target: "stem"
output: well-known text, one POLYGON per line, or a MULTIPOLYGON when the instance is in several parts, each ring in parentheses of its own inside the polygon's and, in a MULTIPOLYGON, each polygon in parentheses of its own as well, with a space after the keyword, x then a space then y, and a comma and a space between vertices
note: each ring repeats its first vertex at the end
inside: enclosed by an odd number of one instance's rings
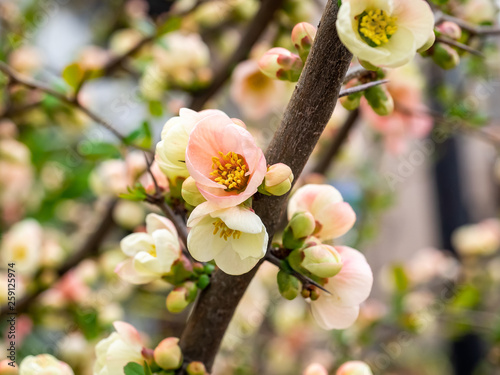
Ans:
POLYGON ((360 109, 355 110, 350 112, 345 122, 334 139, 331 145, 325 154, 324 153, 318 163, 312 171, 314 173, 322 174, 322 175, 326 174, 329 169, 331 165, 338 155, 344 143, 347 139, 351 131, 354 127, 358 119, 360 114, 360 109))
POLYGON ((223 65, 216 74, 211 84, 205 89, 194 95, 190 104, 189 108, 196 111, 202 110, 205 104, 223 85, 231 75, 232 70, 237 64, 245 59, 255 43, 257 42, 267 26, 272 20, 276 11, 280 8, 285 0, 263 0, 259 10, 249 25, 237 48, 233 54, 223 65))
MULTIPOLYGON (((267 164, 274 164, 280 162, 289 165, 296 177, 300 175, 319 138, 330 118, 337 101, 339 92, 353 55, 343 46, 338 37, 335 24, 337 18, 338 0, 329 0, 324 13, 315 41, 303 72, 280 125, 266 153, 267 164)), ((188 321, 180 342, 184 355, 190 359, 203 362, 210 371, 224 334, 238 304, 251 280, 257 271, 258 266, 247 274, 235 277, 217 270, 213 275, 210 286, 203 291, 188 321)), ((270 238, 272 238, 278 225, 280 216, 286 205, 287 196, 277 197, 265 196, 257 194, 254 198, 253 207, 255 211, 261 218, 268 232, 270 238)))

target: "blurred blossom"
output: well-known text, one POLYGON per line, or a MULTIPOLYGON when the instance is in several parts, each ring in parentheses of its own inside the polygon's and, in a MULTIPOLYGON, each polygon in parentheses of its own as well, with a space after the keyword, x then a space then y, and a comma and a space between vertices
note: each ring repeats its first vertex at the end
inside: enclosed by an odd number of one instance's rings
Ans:
POLYGON ((9 65, 16 71, 26 75, 31 75, 42 67, 42 56, 39 50, 35 47, 26 45, 14 50, 9 56, 9 65))
POLYGON ((16 271, 25 274, 32 274, 38 269, 40 262, 43 237, 43 230, 39 223, 33 219, 26 219, 13 225, 3 237, 1 242, 0 253, 3 264, 16 263, 16 271))
POLYGON ((149 6, 148 2, 144 0, 128 0, 125 5, 125 11, 128 16, 132 19, 142 19, 147 17, 147 14, 149 6))
POLYGON ((496 253, 500 247, 500 220, 491 218, 483 221, 477 224, 463 226, 454 231, 452 238, 453 245, 459 254, 463 256, 487 256, 496 253))
MULTIPOLYGON (((17 275, 16 282, 16 298, 21 298, 25 295, 26 291, 26 281, 22 275, 17 275)), ((4 288, 1 290, 8 291, 8 272, 0 270, 0 288, 4 288)), ((0 294, 0 306, 6 305, 8 301, 8 293, 4 292, 0 294)))
POLYGON ((497 8, 493 0, 468 0, 465 4, 458 8, 458 15, 465 20, 472 23, 478 24, 491 23, 495 22, 497 12, 497 8))
POLYGON ((62 360, 63 360, 72 366, 77 367, 81 366, 91 359, 93 350, 92 346, 88 343, 84 336, 81 332, 71 332, 60 340, 57 345, 59 354, 62 360))
POLYGON ((81 279, 85 284, 89 285, 93 283, 98 279, 99 275, 99 271, 97 267, 96 261, 92 259, 86 259, 81 261, 77 267, 75 267, 74 271, 77 277, 81 279))
POLYGON ((59 242, 59 233, 51 229, 45 230, 44 236, 43 243, 41 251, 41 259, 40 264, 49 268, 53 268, 62 263, 66 255, 64 250, 59 242))
POLYGON ((124 310, 120 304, 116 303, 107 303, 98 307, 98 319, 101 324, 105 326, 111 324, 116 321, 123 319, 124 315, 124 310))
POLYGON ((23 360, 19 366, 19 375, 74 375, 73 370, 65 363, 48 354, 42 354, 35 356, 29 356, 23 359, 23 360))
POLYGON ((372 372, 370 368, 366 363, 359 361, 350 361, 345 363, 337 370, 336 375, 372 375, 372 372))
POLYGON ((112 53, 119 56, 124 54, 131 50, 143 37, 143 36, 138 30, 134 29, 122 29, 117 31, 111 36, 110 43, 110 49, 112 53))
POLYGON ((0 121, 0 139, 4 139, 13 138, 17 136, 18 135, 18 131, 17 127, 15 123, 9 119, 3 119, 1 120, 0 121))
POLYGON ((316 363, 314 363, 310 365, 304 370, 303 375, 328 375, 328 371, 320 364, 316 363))
POLYGON ((458 275, 460 264, 451 254, 448 254, 444 251, 433 248, 426 248, 416 251, 405 265, 407 275, 414 285, 430 282, 435 278, 452 279, 458 275))
POLYGON ((423 86, 423 79, 420 75, 418 68, 415 64, 408 64, 403 67, 390 71, 387 76, 388 82, 386 86, 389 93, 393 98, 395 108, 393 113, 386 116, 379 116, 374 112, 365 100, 362 101, 362 112, 369 125, 384 136, 385 144, 388 151, 395 154, 399 154, 407 150, 408 144, 411 140, 416 139, 424 138, 428 135, 432 128, 433 122, 431 117, 427 114, 427 110, 423 102, 422 92, 423 86))
POLYGON ((100 47, 91 45, 83 48, 79 53, 78 63, 82 69, 88 71, 101 69, 112 59, 108 51, 100 47))
POLYGON ((116 223, 126 229, 132 230, 143 223, 146 215, 143 206, 140 202, 136 202, 127 200, 120 200, 116 206, 113 211, 113 218, 116 223))
POLYGON ((40 174, 40 178, 45 188, 50 191, 57 191, 63 188, 66 176, 65 167, 61 164, 54 161, 50 161, 45 163, 40 174))
POLYGON ((60 300, 66 302, 70 302, 81 303, 87 300, 90 293, 90 288, 85 284, 74 270, 70 270, 56 283, 52 289, 54 293, 59 295, 60 300))
POLYGON ((234 70, 230 90, 232 100, 237 104, 245 117, 251 120, 260 120, 269 115, 274 111, 282 109, 286 103, 289 96, 287 88, 288 84, 268 77, 261 72, 257 61, 253 60, 247 60, 240 63, 234 70))

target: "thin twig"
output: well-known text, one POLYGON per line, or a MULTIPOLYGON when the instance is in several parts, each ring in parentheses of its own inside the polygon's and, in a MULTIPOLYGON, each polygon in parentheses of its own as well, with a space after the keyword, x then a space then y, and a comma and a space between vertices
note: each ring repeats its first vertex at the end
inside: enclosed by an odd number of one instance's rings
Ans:
POLYGON ((318 288, 327 293, 332 294, 328 290, 321 285, 315 281, 304 275, 292 269, 292 270, 285 269, 282 264, 282 260, 275 256, 272 251, 268 251, 264 259, 278 267, 282 271, 286 272, 295 277, 305 286, 311 285, 318 288))
POLYGON ((345 84, 354 79, 355 79, 367 76, 376 75, 376 72, 372 71, 366 69, 361 66, 358 66, 351 68, 346 75, 344 79, 344 84, 345 84))
POLYGON ((341 90, 339 94, 339 98, 351 95, 352 94, 364 91, 372 87, 378 86, 382 84, 388 83, 389 82, 388 78, 383 80, 379 80, 371 82, 343 90, 341 90))
POLYGON ((435 17, 436 19, 436 25, 437 25, 445 21, 455 22, 459 27, 473 35, 481 36, 496 35, 500 35, 500 28, 496 27, 484 26, 478 26, 467 22, 459 18, 440 12, 438 12, 435 17))
POLYGON ((138 149, 151 153, 151 150, 135 145, 128 143, 125 136, 120 133, 113 125, 80 103, 77 97, 70 97, 65 94, 55 90, 45 84, 23 76, 16 72, 3 62, 0 61, 0 71, 10 78, 12 83, 19 84, 31 89, 41 91, 65 103, 73 106, 85 114, 94 121, 107 129, 116 137, 125 144, 138 149))
POLYGON ((449 45, 468 52, 476 56, 483 57, 485 57, 483 53, 465 44, 456 41, 451 39, 444 36, 440 36, 436 38, 436 42, 438 42, 449 45))

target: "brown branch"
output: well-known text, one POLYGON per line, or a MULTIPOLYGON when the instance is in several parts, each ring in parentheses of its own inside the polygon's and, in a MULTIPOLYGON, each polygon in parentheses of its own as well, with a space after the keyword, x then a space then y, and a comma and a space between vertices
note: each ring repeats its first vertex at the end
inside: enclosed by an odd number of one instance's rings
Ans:
POLYGON ((356 124, 360 114, 360 110, 358 109, 350 112, 345 122, 340 129, 338 133, 333 140, 332 144, 328 149, 322 156, 312 171, 314 173, 322 174, 322 175, 326 174, 335 159, 338 155, 343 145, 348 138, 350 133, 356 124))
POLYGON ((263 0, 259 10, 247 28, 245 33, 240 42, 238 47, 233 54, 223 65, 216 74, 212 82, 208 87, 193 95, 189 108, 196 111, 201 110, 207 101, 220 89, 230 76, 233 69, 236 65, 247 57, 254 44, 258 41, 260 37, 274 17, 275 12, 280 8, 285 0, 263 0))
POLYGON ((500 35, 500 28, 496 27, 486 26, 478 26, 467 22, 459 18, 440 12, 436 16, 436 25, 437 25, 445 21, 455 22, 459 27, 473 35, 481 36, 496 35, 500 35))
POLYGON ((265 260, 271 263, 276 266, 281 270, 286 272, 298 279, 304 286, 313 286, 320 289, 326 293, 331 294, 330 292, 321 285, 315 281, 304 275, 292 269, 291 271, 284 268, 282 264, 283 260, 282 260, 273 254, 272 251, 268 251, 265 257, 265 260))
MULTIPOLYGON (((68 259, 55 271, 57 276, 54 281, 49 284, 45 284, 37 283, 35 289, 22 298, 16 301, 16 313, 21 314, 27 311, 29 308, 36 300, 39 295, 51 287, 70 270, 76 266, 82 261, 87 258, 97 255, 101 244, 109 231, 113 228, 114 224, 112 216, 114 208, 118 200, 114 199, 108 203, 106 211, 105 211, 101 220, 96 226, 96 228, 83 244, 79 250, 77 251, 68 259)), ((7 313, 11 312, 7 306, 2 306, 0 313, 2 319, 7 313)))
MULTIPOLYGON (((290 166, 295 176, 300 175, 319 138, 330 118, 337 101, 339 92, 353 55, 343 46, 338 37, 335 25, 338 8, 338 0, 329 0, 322 18, 314 44, 300 79, 280 125, 266 153, 267 164, 282 162, 290 166)), ((257 266, 251 271, 244 275, 236 277, 217 271, 213 274, 210 286, 201 293, 198 301, 188 321, 180 342, 184 354, 189 358, 203 362, 210 371, 224 334, 238 304, 248 285, 257 271, 257 266)), ((256 195, 252 207, 264 222, 270 238, 272 238, 279 223, 280 214, 285 209, 287 196, 275 197, 256 195)))
POLYGON ((135 145, 127 143, 125 136, 120 133, 113 125, 80 103, 77 97, 70 97, 65 94, 55 90, 45 84, 23 76, 16 72, 3 62, 0 61, 0 71, 10 78, 11 82, 14 84, 19 84, 31 89, 41 91, 65 103, 73 106, 85 114, 94 121, 108 130, 116 137, 125 144, 129 145, 132 147, 151 153, 151 150, 135 145))
POLYGON ((483 57, 485 57, 483 53, 465 44, 456 41, 451 39, 444 36, 440 36, 436 37, 436 42, 438 42, 452 46, 470 53, 476 56, 483 57))
POLYGON ((361 92, 366 90, 372 87, 378 86, 389 82, 389 80, 385 79, 384 80, 380 80, 371 82, 356 86, 346 89, 340 91, 339 96, 339 98, 351 95, 352 94, 361 92))

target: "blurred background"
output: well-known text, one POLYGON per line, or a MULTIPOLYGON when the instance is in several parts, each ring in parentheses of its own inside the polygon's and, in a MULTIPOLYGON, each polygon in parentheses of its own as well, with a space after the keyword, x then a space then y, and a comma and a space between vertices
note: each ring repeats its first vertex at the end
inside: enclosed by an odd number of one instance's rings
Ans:
MULTIPOLYGON (((145 214, 156 210, 146 203, 117 198, 138 180, 146 187, 152 183, 143 173, 147 165, 143 152, 129 147, 131 143, 154 149, 164 124, 182 108, 216 108, 244 121, 263 149, 271 139, 295 86, 291 82, 273 81, 260 73, 256 62, 268 48, 279 46, 291 49, 290 30, 299 22, 319 23, 325 0, 283 0, 267 21, 259 14, 266 1, 250 0, 207 1, 113 0, 104 2, 95 0, 0 0, 0 59, 16 72, 60 92, 78 94, 78 104, 61 101, 41 90, 28 88, 0 73, 0 185, 2 333, 6 333, 7 263, 17 258, 18 361, 28 355, 50 352, 71 365, 77 375, 93 374, 94 344, 111 332, 113 320, 132 322, 152 343, 160 339, 159 332, 179 337, 190 309, 176 315, 167 312, 164 299, 171 286, 160 282, 138 287, 123 282, 113 271, 125 257, 118 243, 128 233, 143 230, 145 214), (247 41, 251 24, 262 30, 253 43, 247 41), (102 124, 111 124, 124 138, 120 139, 102 124)), ((480 39, 464 32, 462 37, 485 56, 456 52, 461 62, 454 69, 444 70, 428 57, 388 73, 388 89, 395 101, 395 113, 385 117, 377 116, 365 102, 352 113, 339 104, 315 152, 298 183, 331 183, 357 211, 357 226, 339 241, 364 252, 375 274, 375 287, 355 326, 343 331, 323 331, 315 324, 303 299, 286 301, 277 293, 275 266, 265 263, 247 292, 231 324, 215 366, 213 374, 296 374, 313 361, 333 370, 348 359, 367 361, 375 374, 433 375, 438 374, 500 374, 500 224, 498 220, 500 172, 497 149, 500 145, 500 61, 498 35, 480 39), (343 147, 329 152, 350 118, 352 125, 343 147)), ((492 0, 432 1, 433 5, 473 25, 497 25, 498 3, 492 0)))

